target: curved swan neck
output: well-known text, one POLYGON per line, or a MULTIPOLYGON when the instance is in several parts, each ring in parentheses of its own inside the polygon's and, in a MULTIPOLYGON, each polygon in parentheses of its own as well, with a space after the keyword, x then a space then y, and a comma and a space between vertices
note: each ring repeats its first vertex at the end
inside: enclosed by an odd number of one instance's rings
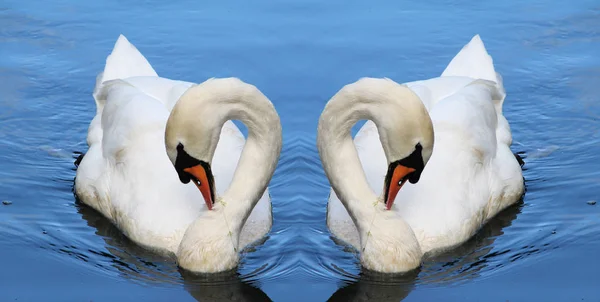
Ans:
POLYGON ((235 78, 211 79, 189 89, 180 99, 174 108, 169 119, 166 137, 167 145, 173 145, 175 140, 186 140, 183 144, 190 155, 198 159, 211 163, 224 123, 229 120, 239 120, 245 124, 248 129, 248 137, 246 141, 233 177, 229 187, 220 198, 227 204, 225 209, 234 233, 238 233, 250 213, 264 192, 273 174, 278 161, 282 143, 282 137, 280 119, 272 103, 254 86, 243 82, 235 78), (177 133, 173 130, 169 127, 177 129, 177 133))
POLYGON ((351 128, 358 121, 364 119, 372 120, 377 126, 379 135, 388 163, 406 156, 409 151, 417 142, 412 132, 423 128, 423 122, 418 119, 425 116, 431 125, 427 112, 420 100, 411 90, 388 79, 363 78, 355 83, 347 85, 338 92, 327 104, 320 118, 318 129, 318 147, 325 171, 335 192, 344 204, 359 228, 366 217, 358 217, 372 212, 372 203, 379 198, 369 186, 355 147, 351 137, 351 128))
POLYGON ((242 94, 236 100, 228 103, 222 107, 222 123, 218 126, 219 131, 227 120, 239 120, 248 128, 248 135, 235 172, 229 187, 220 198, 226 201, 245 204, 252 207, 245 209, 248 215, 264 192, 276 168, 282 145, 282 133, 280 120, 271 102, 253 86, 242 94))
POLYGON ((227 207, 226 211, 232 222, 233 227, 238 234, 252 210, 264 193, 274 173, 279 157, 282 145, 282 132, 279 118, 270 104, 273 115, 265 110, 252 110, 253 104, 246 104, 249 108, 239 115, 233 110, 230 119, 239 119, 248 127, 248 137, 246 141, 235 172, 229 187, 220 198, 235 205, 227 207))
POLYGON ((379 198, 369 186, 356 149, 351 136, 351 128, 358 120, 365 119, 371 120, 376 124, 380 138, 388 163, 404 158, 412 152, 416 143, 420 140, 426 141, 427 147, 433 143, 433 129, 427 112, 420 100, 411 90, 388 79, 380 79, 364 78, 341 89, 327 104, 319 121, 317 140, 317 145, 324 169, 333 189, 351 216, 358 230, 361 243, 361 262, 364 266, 378 271, 393 272, 407 271, 416 268, 420 263, 422 253, 418 242, 411 227, 395 213, 384 209, 383 203, 378 203, 379 198))

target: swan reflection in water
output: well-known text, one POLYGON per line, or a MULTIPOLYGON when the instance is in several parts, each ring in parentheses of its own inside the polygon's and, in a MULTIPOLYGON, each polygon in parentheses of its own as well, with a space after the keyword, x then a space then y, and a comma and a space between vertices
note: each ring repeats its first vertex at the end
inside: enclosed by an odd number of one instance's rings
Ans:
MULTIPOLYGON (((198 301, 272 301, 269 297, 260 289, 242 280, 236 270, 213 274, 195 274, 179 268, 173 256, 162 255, 143 248, 130 240, 106 218, 96 211, 77 200, 76 204, 78 212, 90 227, 96 228, 96 233, 105 241, 105 247, 108 252, 88 250, 89 252, 110 260, 112 267, 117 269, 122 277, 131 280, 140 282, 160 285, 171 284, 183 284, 184 288, 198 301)), ((96 266, 104 268, 102 264, 97 263, 96 266)))
MULTIPOLYGON (((479 277, 484 269, 495 269, 505 265, 507 261, 494 261, 496 257, 501 256, 509 252, 510 247, 494 246, 495 239, 504 233, 503 229, 511 225, 513 221, 521 211, 523 204, 521 200, 498 214, 486 224, 467 242, 453 249, 434 255, 426 256, 420 268, 404 274, 386 274, 365 270, 363 267, 359 276, 355 276, 357 281, 343 284, 327 301, 400 301, 407 297, 417 284, 423 284, 436 286, 460 283, 479 277), (495 247, 496 251, 492 252, 495 247)), ((350 273, 340 272, 346 276, 350 273)), ((510 257, 512 262, 514 257, 510 257)))

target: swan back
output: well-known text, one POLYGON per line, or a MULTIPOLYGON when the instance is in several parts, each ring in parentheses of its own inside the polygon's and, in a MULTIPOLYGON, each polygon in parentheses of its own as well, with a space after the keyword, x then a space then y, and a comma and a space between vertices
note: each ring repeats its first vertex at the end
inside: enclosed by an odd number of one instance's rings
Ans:
POLYGON ((501 76, 495 71, 492 58, 487 52, 479 36, 475 36, 452 60, 440 77, 406 84, 427 103, 435 132, 435 143, 433 155, 422 176, 422 181, 414 186, 406 187, 398 196, 399 200, 411 200, 398 205, 397 210, 414 229, 424 251, 451 246, 468 239, 479 227, 498 212, 517 200, 523 193, 522 172, 510 149, 512 138, 508 122, 502 113, 502 105, 505 98, 505 93, 501 76))
MULTIPOLYGON (((468 78, 478 80, 486 80, 495 83, 495 91, 492 91, 493 96, 493 103, 498 114, 498 118, 502 120, 502 127, 508 127, 508 122, 504 123, 505 119, 502 115, 502 106, 506 95, 501 75, 497 73, 494 66, 492 57, 488 53, 482 40, 479 35, 475 35, 468 44, 467 43, 451 61, 441 75, 441 78, 456 77, 468 78)), ((507 143, 510 144, 510 138, 506 138, 507 133, 501 133, 501 140, 508 140, 507 143)))

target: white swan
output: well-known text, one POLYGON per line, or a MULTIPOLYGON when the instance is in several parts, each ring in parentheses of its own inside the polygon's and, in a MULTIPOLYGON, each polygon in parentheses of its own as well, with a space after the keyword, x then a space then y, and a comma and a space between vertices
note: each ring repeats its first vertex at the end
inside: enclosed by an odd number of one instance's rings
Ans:
POLYGON ((333 235, 358 249, 362 265, 368 269, 384 272, 405 272, 418 267, 425 253, 438 251, 461 244, 473 235, 483 224, 500 211, 518 200, 524 192, 524 183, 520 166, 509 147, 512 141, 509 124, 502 114, 502 105, 505 95, 500 76, 496 74, 491 59, 478 34, 454 58, 440 77, 401 85, 387 79, 362 79, 341 89, 327 104, 319 121, 317 143, 324 169, 332 187, 327 214, 327 224, 333 235), (370 120, 358 131, 353 143, 350 132, 351 127, 360 119, 370 120), (403 186, 408 179, 411 183, 403 186))
POLYGON ((271 228, 271 205, 267 187, 277 164, 282 142, 280 120, 271 102, 256 88, 237 79, 211 79, 198 85, 159 77, 148 62, 124 36, 120 36, 107 60, 104 72, 98 76, 94 96, 97 106, 97 113, 90 125, 87 140, 89 149, 78 167, 75 184, 75 191, 80 200, 97 210, 109 219, 133 241, 148 248, 175 254, 180 267, 196 272, 216 272, 231 269, 238 264, 239 250, 264 236, 271 228), (248 127, 248 141, 230 120, 240 120, 248 127))

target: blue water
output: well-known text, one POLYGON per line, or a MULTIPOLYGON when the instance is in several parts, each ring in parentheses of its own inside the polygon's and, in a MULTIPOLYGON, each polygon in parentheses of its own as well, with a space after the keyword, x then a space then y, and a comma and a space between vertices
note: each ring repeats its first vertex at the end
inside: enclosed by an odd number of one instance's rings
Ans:
POLYGON ((12 201, 12 205, 0 205, 0 301, 210 301, 215 300, 336 301, 553 301, 599 301, 600 205, 587 205, 587 201, 600 200, 600 4, 597 0, 559 1, 377 1, 255 1, 251 4, 235 1, 147 1, 3 0, 0 4, 0 199, 12 201), (199 82, 211 77, 236 76, 259 87, 274 103, 283 122, 284 146, 279 164, 271 183, 274 219, 273 229, 264 243, 244 255, 237 272, 200 277, 180 272, 172 259, 166 259, 135 246, 98 213, 76 202, 72 190, 75 173, 74 158, 86 151, 85 134, 96 109, 91 95, 96 76, 120 33, 134 43, 163 77, 199 82), (324 223, 329 189, 315 147, 317 119, 327 100, 344 85, 365 76, 384 77, 403 82, 438 76, 453 56, 478 32, 482 37, 498 70, 504 77, 507 94, 504 111, 514 134, 513 150, 525 158, 524 174, 527 188, 523 201, 501 213, 462 247, 426 261, 419 271, 399 277, 362 272, 353 251, 334 243, 324 223))

